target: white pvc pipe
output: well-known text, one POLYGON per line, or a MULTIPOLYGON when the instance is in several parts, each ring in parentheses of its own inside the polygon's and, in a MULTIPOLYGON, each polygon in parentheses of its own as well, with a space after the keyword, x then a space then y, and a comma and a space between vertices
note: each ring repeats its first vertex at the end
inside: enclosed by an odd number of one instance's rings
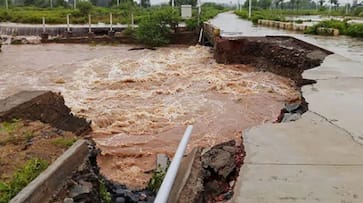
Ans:
POLYGON ((156 198, 154 202, 157 203, 167 203, 168 197, 173 185, 181 162, 191 134, 193 128, 190 124, 187 128, 174 156, 174 157, 169 167, 165 177, 159 190, 157 194, 156 198))
POLYGON ((199 36, 199 39, 198 41, 201 45, 202 41, 203 33, 203 28, 201 28, 199 36))

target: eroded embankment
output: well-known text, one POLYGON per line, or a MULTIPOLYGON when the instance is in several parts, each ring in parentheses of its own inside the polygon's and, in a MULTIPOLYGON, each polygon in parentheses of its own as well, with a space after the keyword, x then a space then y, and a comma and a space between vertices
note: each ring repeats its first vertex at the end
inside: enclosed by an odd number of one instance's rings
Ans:
MULTIPOLYGON (((262 71, 268 71, 289 78, 295 82, 297 89, 301 92, 299 88, 307 82, 316 82, 306 80, 302 78, 303 71, 320 65, 324 59, 330 52, 293 38, 283 37, 252 37, 236 40, 228 40, 217 38, 215 40, 215 50, 214 55, 218 63, 231 64, 244 64, 253 66, 262 71)), ((237 178, 234 174, 239 172, 240 167, 243 163, 243 160, 246 155, 244 150, 243 137, 237 141, 237 145, 228 142, 215 146, 208 152, 204 154, 201 151, 200 156, 194 163, 197 167, 193 168, 194 173, 199 173, 201 177, 199 180, 190 181, 185 187, 187 189, 196 185, 204 185, 193 188, 201 193, 188 193, 193 195, 180 194, 180 198, 184 198, 189 197, 188 202, 215 202, 229 199, 232 197, 234 184, 237 178), (233 156, 228 156, 226 151, 229 151, 239 145, 240 153, 235 152, 233 156), (223 175, 226 170, 232 169, 227 177, 223 175), (218 168, 212 167, 221 164, 218 168), (207 159, 209 164, 205 164, 207 159), (198 162, 202 163, 198 167, 198 162), (208 158, 204 158, 207 154, 208 158)), ((282 108, 280 115, 277 114, 276 122, 286 122, 295 120, 299 118, 301 114, 307 111, 308 106, 301 94, 298 100, 291 101, 286 103, 284 108, 282 108)))

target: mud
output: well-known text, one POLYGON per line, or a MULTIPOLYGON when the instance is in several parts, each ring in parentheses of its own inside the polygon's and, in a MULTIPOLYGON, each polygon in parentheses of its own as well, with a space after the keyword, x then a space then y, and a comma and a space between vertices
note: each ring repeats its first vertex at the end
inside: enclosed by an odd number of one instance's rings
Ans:
POLYGON ((73 132, 78 135, 85 134, 91 131, 90 124, 86 119, 77 117, 72 114, 70 108, 65 105, 64 99, 61 95, 52 92, 40 91, 23 91, 0 101, 0 122, 9 121, 15 119, 19 119, 36 121, 40 121, 44 123, 48 123, 53 126, 60 129, 73 132))

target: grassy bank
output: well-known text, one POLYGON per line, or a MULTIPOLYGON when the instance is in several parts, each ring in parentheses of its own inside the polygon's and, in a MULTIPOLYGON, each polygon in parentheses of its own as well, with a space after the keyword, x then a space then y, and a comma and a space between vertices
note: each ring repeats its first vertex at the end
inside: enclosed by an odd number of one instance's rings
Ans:
MULTIPOLYGON (((338 29, 340 34, 349 36, 354 37, 363 37, 363 24, 350 24, 346 21, 334 20, 326 20, 328 21, 323 21, 309 28, 305 33, 308 34, 318 34, 318 28, 331 28, 338 29)), ((289 22, 286 18, 288 16, 292 16, 292 14, 297 15, 296 12, 298 11, 286 10, 257 10, 252 12, 251 21, 256 24, 259 19, 274 20, 274 21, 289 22)), ((313 10, 301 10, 298 15, 322 15, 327 14, 323 11, 313 10)), ((248 19, 248 10, 242 10, 240 11, 236 11, 235 14, 244 19, 248 19)), ((294 23, 300 23, 303 21, 298 21, 294 23)), ((334 13, 338 15, 340 13, 334 13)))
MULTIPOLYGON (((71 24, 83 24, 88 23, 88 14, 92 15, 92 23, 109 23, 109 14, 113 13, 113 22, 123 24, 131 24, 132 13, 134 16, 134 21, 137 25, 144 18, 148 16, 153 12, 170 8, 169 6, 158 6, 147 8, 140 8, 139 6, 131 4, 121 4, 120 6, 116 7, 107 8, 91 6, 90 8, 82 8, 81 5, 79 9, 59 8, 49 9, 51 8, 25 7, 12 7, 7 10, 4 8, 0 8, 0 22, 12 22, 17 23, 38 24, 42 23, 42 17, 45 17, 47 24, 65 24, 67 14, 71 14, 71 24)), ((203 21, 212 18, 219 13, 227 10, 223 7, 212 3, 203 4, 201 19, 203 21)), ((180 16, 180 8, 176 8, 175 11, 180 16)), ((193 15, 197 16, 197 9, 193 9, 193 15)), ((191 20, 197 21, 195 16, 191 20)))
POLYGON ((327 20, 329 21, 324 21, 320 22, 309 28, 304 32, 307 34, 319 34, 318 30, 320 29, 318 28, 331 28, 338 29, 340 34, 349 36, 354 37, 359 37, 363 38, 363 24, 349 24, 345 21, 333 20, 327 20))
POLYGON ((34 179, 44 170, 78 139, 75 135, 69 132, 62 132, 46 124, 36 121, 14 120, 10 122, 1 122, 0 125, 0 203, 6 203, 34 179))

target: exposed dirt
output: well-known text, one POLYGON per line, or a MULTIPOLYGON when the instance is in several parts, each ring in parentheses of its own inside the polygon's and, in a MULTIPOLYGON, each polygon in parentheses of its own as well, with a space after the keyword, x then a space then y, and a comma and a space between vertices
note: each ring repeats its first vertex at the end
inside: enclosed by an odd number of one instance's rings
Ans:
POLYGON ((47 124, 42 123, 38 121, 18 121, 10 123, 0 123, 0 181, 5 182, 9 180, 16 170, 24 165, 28 160, 36 158, 42 159, 48 161, 49 164, 59 157, 69 146, 64 142, 68 141, 70 143, 74 142, 77 138, 75 134, 54 128, 47 124))
POLYGON ((218 63, 231 64, 248 64, 262 71, 267 71, 292 79, 300 86, 305 82, 302 78, 303 71, 320 65, 325 57, 332 53, 322 49, 290 37, 247 37, 237 40, 229 40, 216 38, 215 58, 218 63))

